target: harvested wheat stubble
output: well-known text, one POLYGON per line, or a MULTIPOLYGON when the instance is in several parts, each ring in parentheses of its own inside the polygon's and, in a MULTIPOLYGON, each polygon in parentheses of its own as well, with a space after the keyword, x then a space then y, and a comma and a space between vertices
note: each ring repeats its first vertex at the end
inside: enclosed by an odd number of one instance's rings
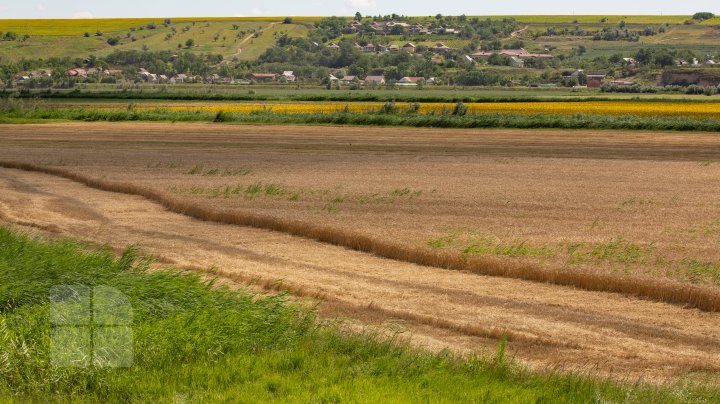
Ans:
POLYGON ((297 221, 278 220, 272 217, 240 212, 214 209, 181 201, 146 188, 126 183, 118 183, 92 178, 60 169, 37 166, 29 164, 0 161, 0 167, 45 173, 72 180, 100 190, 140 196, 160 204, 170 211, 201 220, 225 224, 247 226, 281 232, 373 254, 382 257, 426 266, 467 271, 480 274, 571 286, 587 290, 620 293, 658 301, 683 305, 708 311, 720 311, 720 290, 648 277, 635 276, 631 277, 584 271, 550 270, 531 265, 520 265, 483 257, 466 257, 430 251, 377 241, 369 237, 349 231, 297 221))
POLYGON ((391 260, 277 232, 197 220, 173 213, 141 197, 97 190, 53 175, 0 168, 0 210, 3 223, 33 223, 37 229, 54 224, 59 235, 120 247, 137 243, 145 253, 160 256, 180 267, 218 268, 213 274, 231 279, 256 280, 274 289, 288 288, 295 293, 324 300, 323 310, 343 312, 364 319, 399 321, 435 349, 449 347, 462 351, 476 351, 487 343, 486 338, 508 333, 518 358, 534 366, 579 370, 606 375, 664 381, 693 371, 712 377, 720 369, 719 318, 717 314, 608 293, 594 292, 520 280, 482 276, 464 271, 448 271, 391 260))

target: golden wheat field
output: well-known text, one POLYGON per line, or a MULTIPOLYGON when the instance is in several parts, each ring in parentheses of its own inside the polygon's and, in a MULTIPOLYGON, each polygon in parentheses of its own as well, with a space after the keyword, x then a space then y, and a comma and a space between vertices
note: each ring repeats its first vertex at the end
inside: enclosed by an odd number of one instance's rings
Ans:
MULTIPOLYGON (((686 117, 712 119, 720 119, 720 103, 708 102, 695 103, 683 102, 644 102, 622 101, 599 101, 595 102, 508 102, 486 103, 466 103, 469 113, 481 114, 486 113, 521 114, 575 115, 576 114, 655 117, 686 117)), ((303 103, 267 103, 250 103, 211 105, 205 104, 178 105, 174 104, 154 105, 139 105, 136 109, 165 109, 177 111, 189 111, 247 113, 264 111, 293 114, 333 113, 346 111, 351 112, 379 112, 385 107, 385 103, 339 103, 325 102, 303 103)), ((401 102, 391 104, 400 112, 415 112, 425 114, 451 114, 457 105, 452 103, 425 103, 417 104, 401 102)), ((123 108, 126 106, 116 106, 112 108, 123 108)))
POLYGON ((715 134, 628 134, 607 132, 499 131, 454 131, 425 129, 303 128, 280 129, 256 127, 216 128, 204 135, 200 124, 187 134, 177 126, 167 125, 168 133, 144 137, 140 128, 116 139, 111 132, 86 145, 82 136, 56 144, 50 138, 38 148, 33 137, 6 137, 0 160, 15 160, 21 155, 26 162, 61 168, 93 177, 142 185, 160 193, 194 203, 224 209, 250 210, 271 217, 325 225, 380 240, 395 241, 402 246, 469 257, 494 257, 506 262, 531 263, 541 268, 574 268, 616 273, 635 273, 699 284, 720 285, 720 185, 720 145, 715 134))
POLYGON ((0 222, 62 237, 70 237, 120 248, 131 243, 168 263, 273 289, 282 286, 296 295, 318 300, 325 315, 341 315, 368 322, 386 322, 410 331, 424 346, 472 351, 507 334, 518 358, 532 365, 663 380, 692 372, 711 376, 720 370, 718 343, 720 293, 720 142, 716 134, 570 131, 455 130, 130 123, 69 123, 63 124, 0 126, 0 222))

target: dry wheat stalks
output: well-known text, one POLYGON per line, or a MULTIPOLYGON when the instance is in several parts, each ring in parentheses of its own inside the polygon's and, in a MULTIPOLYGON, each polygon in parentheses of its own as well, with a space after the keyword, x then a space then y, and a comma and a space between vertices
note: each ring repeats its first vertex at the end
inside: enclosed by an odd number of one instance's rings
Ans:
POLYGON ((705 311, 720 311, 720 291, 713 288, 646 276, 609 274, 584 270, 569 270, 560 268, 548 269, 531 264, 510 262, 491 257, 473 257, 379 241, 365 235, 341 229, 244 212, 233 211, 226 209, 214 209, 179 200, 154 190, 128 183, 119 183, 95 178, 61 169, 16 162, 0 161, 0 167, 43 173, 65 178, 99 190, 139 196, 160 204, 171 212, 185 215, 199 220, 271 230, 335 245, 385 258, 438 268, 467 271, 479 274, 573 287, 590 291, 609 292, 695 308, 705 311))

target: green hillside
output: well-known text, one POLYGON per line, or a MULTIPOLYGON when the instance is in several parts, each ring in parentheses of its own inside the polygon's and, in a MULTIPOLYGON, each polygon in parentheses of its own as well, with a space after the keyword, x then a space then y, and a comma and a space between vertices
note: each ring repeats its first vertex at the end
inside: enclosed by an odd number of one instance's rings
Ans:
MULTIPOLYGON (((285 32, 291 37, 306 37, 320 17, 293 17, 293 24, 283 24, 283 17, 228 18, 172 18, 166 25, 163 18, 120 19, 36 20, 0 20, 0 33, 13 32, 19 36, 17 41, 0 41, 0 62, 12 62, 24 59, 59 57, 83 58, 90 55, 103 56, 117 49, 171 50, 185 47, 188 40, 195 42, 188 52, 220 54, 229 60, 253 60, 274 44, 278 36, 285 32), (118 38, 118 43, 113 46, 108 43, 109 38, 118 38)), ((498 20, 513 18, 526 29, 516 36, 525 41, 527 49, 544 49, 550 46, 565 51, 584 45, 590 56, 634 51, 644 46, 681 47, 704 53, 718 52, 720 40, 720 17, 687 25, 691 16, 623 16, 619 15, 593 16, 554 15, 550 16, 498 16, 477 18, 498 20), (648 26, 667 26, 665 32, 633 42, 619 41, 601 41, 564 35, 534 37, 550 27, 557 29, 578 27, 585 30, 596 30, 615 27, 622 21, 631 29, 642 29, 648 26)), ((399 43, 415 39, 419 44, 428 45, 437 40, 442 40, 452 47, 462 48, 470 44, 470 40, 447 37, 419 38, 405 35, 395 37, 388 35, 390 42, 399 43)), ((427 23, 436 17, 412 17, 405 21, 427 23)))
POLYGON ((7 61, 17 61, 23 59, 58 57, 84 58, 90 55, 103 56, 116 50, 145 49, 156 51, 182 48, 191 52, 220 54, 229 59, 249 60, 257 58, 263 51, 275 43, 276 36, 284 32, 293 37, 304 37, 312 25, 311 19, 293 24, 282 24, 282 19, 236 19, 170 19, 170 24, 164 24, 164 19, 43 20, 0 20, 0 33, 13 31, 21 38, 27 34, 30 38, 13 41, 0 41, 0 59, 7 61), (119 42, 113 46, 108 43, 109 38, 118 38, 119 42), (190 39, 195 43, 187 50, 186 43, 190 39))

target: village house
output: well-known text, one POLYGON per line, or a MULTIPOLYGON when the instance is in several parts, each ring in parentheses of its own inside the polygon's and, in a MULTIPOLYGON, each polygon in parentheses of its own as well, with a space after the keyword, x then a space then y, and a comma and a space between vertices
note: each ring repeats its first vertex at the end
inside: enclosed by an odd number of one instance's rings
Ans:
POLYGON ((374 22, 370 27, 370 28, 375 34, 382 35, 386 34, 386 26, 388 26, 384 23, 374 22))
POLYGON ((339 50, 340 48, 340 46, 335 43, 332 42, 326 46, 326 48, 334 50, 339 50))
POLYGON ((249 77, 250 80, 265 82, 271 81, 275 81, 277 77, 277 75, 273 73, 251 73, 249 77))
POLYGON ((424 27, 423 25, 417 23, 410 26, 410 28, 408 30, 410 34, 422 34, 428 32, 424 27))
POLYGON ((627 65, 632 67, 636 65, 637 63, 635 59, 633 58, 625 57, 627 58, 623 58, 624 63, 627 65))
POLYGON ((284 71, 281 76, 282 77, 288 82, 295 82, 296 80, 296 76, 295 76, 293 71, 284 71))
POLYGON ((412 43, 409 42, 402 46, 402 48, 403 50, 409 53, 415 53, 416 50, 416 46, 412 43))
POLYGON ((438 43, 433 47, 431 49, 432 52, 438 54, 446 54, 455 49, 449 47, 443 43, 438 43))
POLYGON ((425 81, 424 77, 416 77, 411 76, 407 77, 404 77, 398 81, 398 83, 406 85, 416 85, 421 82, 425 81))
POLYGON ((177 74, 168 80, 172 84, 184 84, 188 79, 187 75, 183 74, 177 74))
POLYGON ((367 76, 365 79, 365 84, 385 85, 386 83, 384 76, 367 76))
POLYGON ((489 59, 493 54, 497 54, 520 59, 539 58, 548 59, 554 56, 547 54, 539 54, 531 53, 524 49, 503 49, 505 50, 493 51, 479 51, 472 54, 472 57, 476 59, 489 59))
POLYGON ((388 50, 391 52, 396 52, 400 51, 400 47, 397 45, 393 44, 388 47, 388 50))
POLYGON ((369 53, 376 52, 377 50, 376 46, 373 44, 369 43, 369 44, 362 46, 360 46, 360 50, 365 53, 369 53))
POLYGON ((602 85, 607 75, 604 72, 592 71, 587 73, 587 88, 600 88, 602 85))
POLYGON ((74 68, 67 71, 68 76, 72 77, 76 77, 87 78, 88 74, 87 70, 80 68, 74 68))
POLYGON ((344 85, 350 84, 354 82, 360 82, 359 78, 356 76, 346 76, 339 80, 341 84, 346 84, 344 85))

